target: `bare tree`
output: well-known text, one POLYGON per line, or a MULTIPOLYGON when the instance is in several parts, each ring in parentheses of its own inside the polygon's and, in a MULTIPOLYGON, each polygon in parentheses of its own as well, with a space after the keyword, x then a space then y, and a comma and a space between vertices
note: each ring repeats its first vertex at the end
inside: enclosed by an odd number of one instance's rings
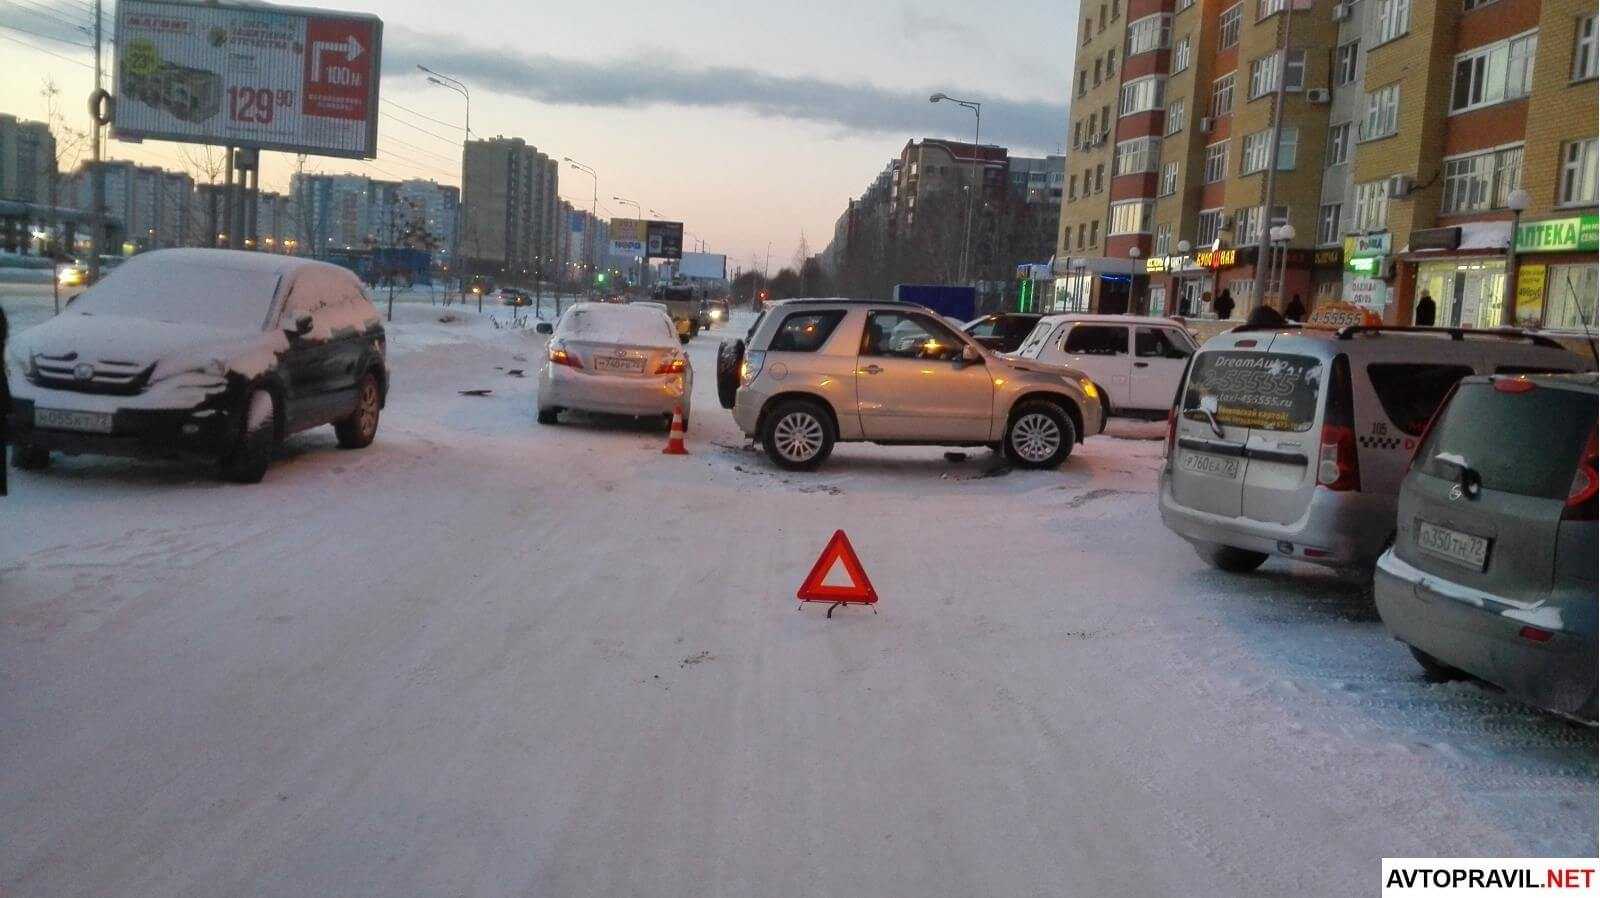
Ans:
MULTIPOLYGON (((48 232, 45 251, 55 265, 70 255, 70 248, 63 239, 58 211, 63 171, 75 169, 87 146, 91 136, 87 132, 69 127, 60 108, 60 90, 52 78, 45 77, 41 92, 46 108, 46 122, 55 142, 55 157, 47 174, 48 232)), ((51 272, 56 314, 60 311, 59 279, 51 272)))

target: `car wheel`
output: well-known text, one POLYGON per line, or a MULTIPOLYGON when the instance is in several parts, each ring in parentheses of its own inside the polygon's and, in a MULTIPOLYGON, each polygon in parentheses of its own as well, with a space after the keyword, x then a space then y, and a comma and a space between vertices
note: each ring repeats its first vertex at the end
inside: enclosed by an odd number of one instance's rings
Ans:
POLYGON ((267 390, 255 390, 249 397, 245 405, 242 427, 238 445, 222 462, 222 473, 225 478, 236 483, 253 484, 262 481, 269 464, 275 441, 275 401, 267 390))
POLYGON ((1196 550, 1200 557, 1218 569, 1231 573, 1249 573, 1260 567, 1267 558, 1267 554, 1224 545, 1208 544, 1204 547, 1196 546, 1196 550))
POLYGON ((558 424, 558 419, 559 409, 553 408, 539 408, 536 417, 539 424, 546 425, 554 425, 558 424))
POLYGON ((49 450, 31 445, 19 443, 13 446, 11 452, 11 460, 13 467, 19 470, 32 471, 43 470, 49 466, 51 459, 49 450))
POLYGON ((1006 431, 1004 445, 1008 457, 1022 468, 1045 469, 1057 467, 1070 455, 1077 436, 1071 420, 1060 407, 1050 402, 1036 400, 1023 403, 1014 410, 1006 431))
POLYGON ((1465 673, 1440 661, 1431 655, 1413 646, 1406 646, 1414 658, 1423 670, 1424 676, 1429 682, 1440 683, 1464 679, 1468 676, 1465 673))
POLYGON ((381 400, 377 377, 369 371, 358 383, 356 408, 348 418, 335 424, 335 428, 339 446, 346 449, 358 449, 367 447, 373 442, 378 428, 381 400))
POLYGON ((744 340, 723 340, 719 347, 716 371, 716 381, 719 402, 723 408, 731 410, 735 407, 737 390, 740 384, 740 373, 745 351, 744 340))
POLYGON ((768 413, 761 430, 762 443, 769 458, 780 467, 791 470, 812 470, 819 466, 831 453, 836 438, 830 417, 816 403, 802 400, 782 402, 768 413))

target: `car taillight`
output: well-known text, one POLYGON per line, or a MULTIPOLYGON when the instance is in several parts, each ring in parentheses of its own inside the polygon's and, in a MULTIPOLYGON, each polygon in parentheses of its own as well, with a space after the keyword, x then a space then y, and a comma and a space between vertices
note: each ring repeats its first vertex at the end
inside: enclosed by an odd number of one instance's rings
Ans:
POLYGON ((1167 428, 1165 444, 1165 457, 1171 458, 1176 439, 1178 416, 1177 406, 1175 404, 1169 411, 1167 419, 1167 428))
POLYGON ((1327 396, 1317 464, 1317 483, 1331 491, 1360 490, 1360 476, 1353 416, 1353 400, 1348 358, 1341 354, 1333 362, 1327 396))
POLYGON ((1597 519, 1597 495, 1600 491, 1600 473, 1597 469, 1597 444, 1596 433, 1592 430, 1584 450, 1580 457, 1562 514, 1562 520, 1592 521, 1597 519))
POLYGON ((683 373, 686 367, 686 360, 681 356, 676 355, 663 360, 655 371, 655 375, 666 375, 679 374, 683 373))
POLYGON ((576 356, 563 347, 553 346, 549 348, 549 359, 551 363, 581 370, 583 366, 576 356))

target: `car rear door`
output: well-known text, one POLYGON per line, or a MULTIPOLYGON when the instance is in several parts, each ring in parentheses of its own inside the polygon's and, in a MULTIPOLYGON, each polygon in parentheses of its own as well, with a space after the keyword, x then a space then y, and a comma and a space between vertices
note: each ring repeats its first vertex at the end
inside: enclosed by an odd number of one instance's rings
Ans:
POLYGON ((1501 379, 1492 384, 1478 380, 1461 385, 1422 444, 1400 495, 1396 553, 1405 561, 1429 574, 1515 601, 1531 603, 1541 600, 1551 588, 1559 532, 1581 453, 1594 430, 1594 394, 1533 384, 1525 380, 1501 379))
POLYGON ((952 330, 929 315, 918 312, 876 311, 868 313, 857 364, 856 389, 863 433, 868 440, 897 440, 962 442, 987 440, 990 434, 994 387, 984 362, 964 363, 960 358, 965 345, 952 330))
POLYGON ((1131 405, 1130 380, 1131 369, 1130 346, 1130 330, 1126 325, 1077 322, 1072 324, 1064 336, 1062 344, 1062 363, 1084 372, 1108 395, 1112 410, 1131 405))
POLYGON ((1193 350, 1187 336, 1176 329, 1156 326, 1139 326, 1134 329, 1134 351, 1130 379, 1131 407, 1147 410, 1157 410, 1169 408, 1193 350))
POLYGON ((1242 513, 1247 519, 1288 524, 1304 516, 1316 486, 1319 443, 1333 377, 1348 383, 1348 361, 1339 356, 1327 362, 1308 348, 1300 337, 1276 338, 1268 352, 1256 354, 1261 362, 1254 375, 1254 395, 1249 399, 1251 429, 1245 446, 1246 466, 1242 496, 1242 513))

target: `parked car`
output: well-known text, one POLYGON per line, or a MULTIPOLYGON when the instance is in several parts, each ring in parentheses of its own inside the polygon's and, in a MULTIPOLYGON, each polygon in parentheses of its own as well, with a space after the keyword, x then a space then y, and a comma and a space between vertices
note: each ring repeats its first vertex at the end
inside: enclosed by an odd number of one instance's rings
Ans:
POLYGON ((554 325, 541 321, 535 330, 550 336, 545 364, 540 368, 537 419, 542 424, 557 424, 559 412, 570 409, 636 416, 660 416, 668 420, 678 408, 689 421, 693 372, 688 354, 680 348, 677 328, 668 313, 658 303, 607 304, 581 302, 568 308, 554 325))
POLYGON ((527 307, 533 305, 533 298, 527 291, 513 287, 501 287, 497 292, 502 305, 516 307, 527 307))
POLYGON ((60 315, 13 338, 7 357, 13 396, 13 464, 22 469, 46 468, 52 452, 140 456, 195 456, 218 460, 225 477, 240 482, 260 481, 277 443, 290 434, 333 423, 342 448, 363 448, 374 440, 388 385, 383 322, 357 277, 345 268, 289 256, 213 249, 170 249, 136 255, 80 296, 60 315))
POLYGON ((722 406, 732 409, 741 432, 760 441, 774 464, 793 470, 813 469, 827 459, 837 441, 993 447, 1023 467, 1046 468, 1061 465, 1079 440, 1102 431, 1105 424, 1096 388, 1085 378, 1065 368, 1048 368, 990 353, 922 306, 893 302, 806 299, 769 303, 745 339, 725 342, 719 355, 718 390, 722 406))
POLYGON ((1431 678, 1446 679, 1470 673, 1531 704, 1590 721, 1596 720, 1597 512, 1596 375, 1473 376, 1462 381, 1427 432, 1400 487, 1394 545, 1378 559, 1374 583, 1377 608, 1390 632, 1407 646, 1431 678))
POLYGON ((1159 419, 1170 410, 1174 395, 1197 345, 1189 331, 1173 319, 1141 316, 1068 314, 1044 317, 1016 350, 1017 356, 1045 363, 1069 366, 1086 374, 1099 388, 1108 414, 1159 419))
POLYGON ((1477 374, 1585 370, 1585 361, 1545 337, 1518 332, 1430 328, 1349 327, 1339 330, 1281 325, 1262 329, 1237 328, 1210 339, 1193 358, 1169 421, 1166 463, 1160 475, 1159 505, 1164 525, 1191 543, 1205 560, 1226 571, 1245 572, 1259 567, 1270 555, 1335 567, 1371 567, 1394 532, 1396 495, 1411 455, 1440 402, 1460 379, 1477 374))
POLYGON ((1015 351, 1033 330, 1043 316, 1039 314, 1023 313, 997 313, 984 316, 968 322, 962 327, 963 331, 976 342, 993 352, 1006 353, 1015 351))

